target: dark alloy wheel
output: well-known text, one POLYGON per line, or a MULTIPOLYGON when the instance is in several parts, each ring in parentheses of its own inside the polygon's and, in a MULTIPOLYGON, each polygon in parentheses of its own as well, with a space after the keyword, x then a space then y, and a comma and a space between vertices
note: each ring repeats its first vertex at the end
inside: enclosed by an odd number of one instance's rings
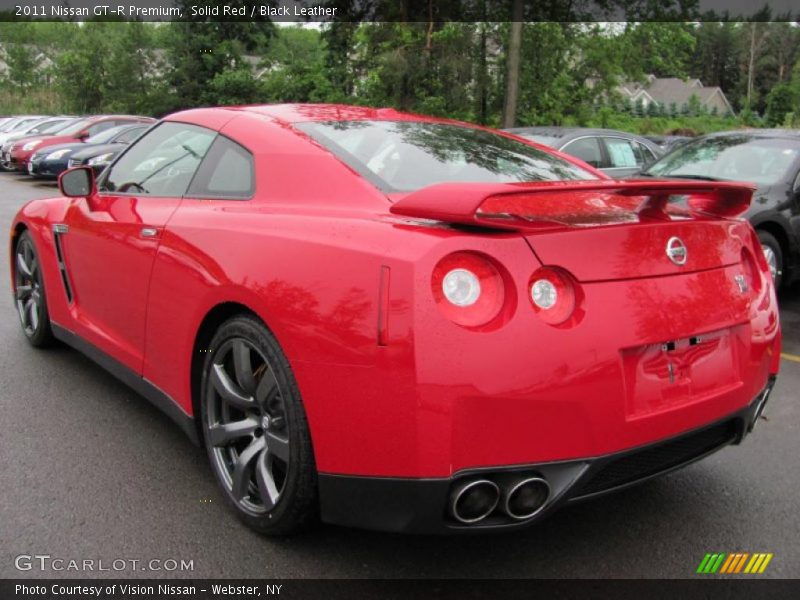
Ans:
POLYGON ((39 347, 49 345, 53 340, 39 260, 29 232, 25 231, 18 238, 14 252, 14 296, 23 331, 31 345, 39 347))
POLYGON ((226 321, 215 335, 204 367, 201 408, 204 437, 212 467, 228 502, 247 525, 263 533, 284 534, 300 530, 313 521, 317 515, 316 472, 308 429, 298 390, 287 361, 271 333, 257 320, 247 315, 226 321))

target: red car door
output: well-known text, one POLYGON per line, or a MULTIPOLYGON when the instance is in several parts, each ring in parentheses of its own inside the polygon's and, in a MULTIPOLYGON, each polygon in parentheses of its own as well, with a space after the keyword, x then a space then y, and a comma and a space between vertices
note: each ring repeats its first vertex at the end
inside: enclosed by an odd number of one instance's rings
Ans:
POLYGON ((198 126, 179 123, 162 123, 127 150, 98 180, 98 193, 88 198, 73 198, 60 234, 72 296, 71 308, 75 332, 138 373, 142 372, 147 299, 152 266, 161 236, 171 216, 178 206, 199 164, 217 133, 198 126))

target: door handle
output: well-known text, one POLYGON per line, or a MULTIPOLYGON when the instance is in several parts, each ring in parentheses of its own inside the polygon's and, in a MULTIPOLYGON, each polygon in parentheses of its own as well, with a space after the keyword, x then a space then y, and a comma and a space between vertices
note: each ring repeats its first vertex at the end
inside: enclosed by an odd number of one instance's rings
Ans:
POLYGON ((143 237, 150 238, 157 237, 158 233, 158 229, 150 227, 145 227, 140 230, 140 235, 143 237))

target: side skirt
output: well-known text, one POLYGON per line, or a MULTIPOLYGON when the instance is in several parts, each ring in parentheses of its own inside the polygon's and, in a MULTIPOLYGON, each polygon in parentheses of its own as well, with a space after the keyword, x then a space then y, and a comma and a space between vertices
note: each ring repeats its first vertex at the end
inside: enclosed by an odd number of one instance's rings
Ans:
POLYGON ((144 397, 174 421, 196 446, 201 446, 194 418, 188 414, 170 397, 153 384, 95 346, 69 330, 51 321, 53 336, 83 354, 144 397))

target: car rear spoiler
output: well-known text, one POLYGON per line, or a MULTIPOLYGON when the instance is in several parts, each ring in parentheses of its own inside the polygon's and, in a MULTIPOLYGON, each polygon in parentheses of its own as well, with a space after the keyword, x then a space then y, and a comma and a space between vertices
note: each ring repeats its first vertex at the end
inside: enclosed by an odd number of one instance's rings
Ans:
POLYGON ((514 230, 597 225, 648 220, 670 220, 674 217, 685 218, 734 218, 746 211, 750 204, 755 186, 746 183, 667 180, 593 180, 498 184, 472 183, 449 183, 432 185, 409 194, 392 205, 390 211, 398 215, 468 225, 514 230))

